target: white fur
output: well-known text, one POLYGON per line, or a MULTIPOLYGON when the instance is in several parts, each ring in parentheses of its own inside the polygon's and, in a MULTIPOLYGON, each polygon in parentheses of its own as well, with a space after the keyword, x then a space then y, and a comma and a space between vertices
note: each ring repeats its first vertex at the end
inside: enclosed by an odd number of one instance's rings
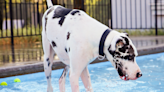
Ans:
MULTIPOLYGON (((51 78, 49 77, 51 74, 51 68, 53 60, 53 55, 56 53, 61 61, 65 64, 70 67, 70 80, 72 91, 73 92, 79 92, 79 82, 78 84, 79 77, 81 77, 84 85, 88 92, 88 91, 92 92, 93 90, 91 84, 91 82, 88 70, 87 65, 98 57, 99 55, 98 50, 99 52, 99 45, 100 39, 104 31, 109 28, 103 24, 94 19, 89 16, 84 12, 80 10, 79 9, 80 16, 77 14, 73 15, 69 14, 64 17, 66 17, 61 27, 58 23, 60 19, 60 18, 51 19, 54 14, 54 11, 46 15, 49 9, 44 13, 44 15, 42 19, 43 28, 42 32, 42 36, 44 55, 44 68, 46 77, 48 76, 47 82, 48 84, 47 90, 48 92, 52 92, 53 90, 51 83, 51 78), (54 41, 55 42, 57 46, 53 48, 52 41, 54 41), (68 31, 70 34, 68 41, 67 39, 68 31), (49 58, 50 64, 48 67, 48 63, 47 58, 49 58), (47 18, 47 23, 45 27, 46 22, 45 18, 47 18), (66 47, 67 51, 66 53, 65 49, 66 47)), ((115 44, 117 39, 122 35, 122 34, 113 30, 110 33, 107 37, 105 43, 104 49, 104 53, 106 54, 108 60, 113 61, 112 57, 107 50, 110 44, 115 44)), ((59 83, 60 88, 60 92, 64 92, 65 91, 65 87, 64 82, 65 82, 65 78, 60 78, 59 83)), ((54 10, 58 7, 62 7, 63 6, 55 5, 57 6, 52 6, 51 0, 47 0, 48 6, 48 7, 51 6, 55 9, 54 10)), ((112 45, 112 49, 114 50, 116 46, 112 45)), ((63 72, 67 74, 67 71, 63 72)))

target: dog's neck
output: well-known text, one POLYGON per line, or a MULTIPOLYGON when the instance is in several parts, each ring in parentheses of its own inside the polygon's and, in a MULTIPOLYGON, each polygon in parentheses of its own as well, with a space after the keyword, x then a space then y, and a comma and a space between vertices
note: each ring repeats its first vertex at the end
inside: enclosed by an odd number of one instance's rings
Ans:
POLYGON ((106 56, 107 59, 112 63, 111 61, 113 61, 113 57, 112 56, 109 52, 108 49, 111 44, 116 44, 111 42, 113 41, 113 40, 115 36, 120 34, 120 33, 114 30, 113 29, 110 33, 109 35, 108 33, 108 35, 105 42, 104 48, 104 52, 106 56))
MULTIPOLYGON (((107 35, 105 42, 104 41, 103 51, 107 58, 108 57, 112 57, 109 52, 108 49, 114 37, 114 36, 119 34, 117 31, 113 30, 107 35)), ((101 37, 104 32, 101 32, 101 34, 99 34, 99 38, 94 41, 96 43, 93 43, 97 46, 94 46, 94 50, 93 48, 94 54, 94 58, 97 57, 95 58, 99 57, 99 45, 101 37)), ((111 61, 114 59, 108 58, 109 61, 111 61), (109 60, 109 59, 110 59, 111 60, 109 60)))
POLYGON ((106 38, 111 31, 111 29, 106 29, 108 30, 105 30, 101 37, 99 44, 99 56, 101 56, 105 57, 104 51, 104 47, 106 38))

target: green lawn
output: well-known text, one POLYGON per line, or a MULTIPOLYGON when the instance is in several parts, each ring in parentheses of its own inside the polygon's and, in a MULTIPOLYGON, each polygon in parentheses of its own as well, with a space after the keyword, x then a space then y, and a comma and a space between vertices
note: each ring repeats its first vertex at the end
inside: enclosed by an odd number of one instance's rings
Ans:
MULTIPOLYGON (((143 29, 129 30, 123 30, 117 29, 119 30, 115 29, 120 32, 125 32, 129 34, 129 36, 155 36, 155 29, 143 29)), ((158 29, 158 35, 161 35, 159 36, 164 35, 164 29, 158 29)))

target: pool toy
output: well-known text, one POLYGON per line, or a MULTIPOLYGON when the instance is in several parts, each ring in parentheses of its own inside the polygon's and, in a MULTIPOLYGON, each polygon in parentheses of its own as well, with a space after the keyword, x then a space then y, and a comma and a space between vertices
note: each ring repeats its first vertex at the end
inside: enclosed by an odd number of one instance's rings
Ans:
POLYGON ((20 82, 22 81, 18 78, 14 79, 14 82, 20 82))
POLYGON ((7 86, 7 83, 4 81, 3 83, 2 81, 0 85, 3 86, 7 86))

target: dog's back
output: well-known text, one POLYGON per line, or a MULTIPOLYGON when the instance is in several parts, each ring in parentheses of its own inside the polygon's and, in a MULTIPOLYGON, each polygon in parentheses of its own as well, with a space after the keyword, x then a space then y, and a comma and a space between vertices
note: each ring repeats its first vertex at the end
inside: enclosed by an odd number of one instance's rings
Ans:
MULTIPOLYGON (((90 40, 99 40, 99 36, 98 39, 92 38, 102 33, 99 32, 102 32, 108 28, 108 27, 102 24, 96 20, 87 15, 84 11, 76 9, 68 9, 63 7, 59 5, 54 5, 56 6, 51 6, 44 14, 43 18, 42 19, 42 24, 43 28, 42 35, 46 35, 47 38, 51 44, 52 48, 55 42, 56 48, 53 48, 61 61, 69 59, 67 53, 70 49, 69 47, 72 43, 77 41, 83 43, 81 42, 86 42, 85 45, 88 42, 95 42, 90 40), (73 40, 72 38, 73 36, 73 40)), ((76 44, 77 46, 79 45, 77 44, 76 44)))

